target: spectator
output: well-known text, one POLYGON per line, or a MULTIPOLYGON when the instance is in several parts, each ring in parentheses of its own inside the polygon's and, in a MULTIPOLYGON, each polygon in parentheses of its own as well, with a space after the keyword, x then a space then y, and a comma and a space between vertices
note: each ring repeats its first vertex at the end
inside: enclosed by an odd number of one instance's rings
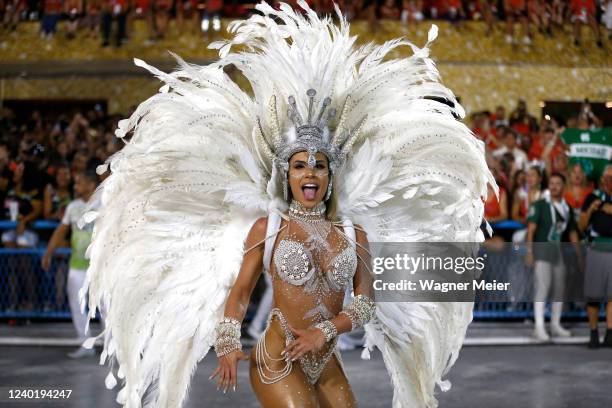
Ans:
POLYGON ((608 40, 612 39, 612 0, 606 0, 608 1, 603 0, 602 3, 602 7, 604 10, 601 20, 603 25, 605 25, 608 35, 608 40))
POLYGON ((588 344, 588 348, 596 348, 600 346, 598 328, 600 302, 607 300, 606 313, 606 333, 603 345, 607 347, 612 347, 612 270, 610 266, 612 262, 612 163, 605 168, 601 179, 600 188, 588 195, 584 202, 579 221, 580 228, 586 235, 591 244, 587 251, 584 288, 587 301, 587 312, 590 329, 590 340, 588 344))
POLYGON ((68 17, 68 25, 67 39, 74 39, 76 35, 76 32, 83 14, 84 9, 83 6, 83 0, 65 0, 64 7, 64 11, 68 17))
POLYGON ((586 130, 596 129, 602 127, 602 122, 593 112, 590 104, 587 99, 581 106, 580 112, 577 117, 576 128, 586 130))
POLYGON ((530 206, 528 216, 527 249, 526 264, 534 267, 534 282, 535 286, 534 307, 535 328, 534 337, 540 341, 549 341, 550 337, 544 328, 544 309, 549 290, 553 288, 552 297, 551 332, 552 336, 567 337, 571 336, 570 332, 561 326, 562 300, 564 296, 566 270, 561 251, 560 243, 568 238, 572 242, 576 244, 579 242, 573 209, 567 204, 563 198, 565 179, 563 175, 556 173, 549 178, 548 189, 549 193, 546 197, 535 202, 530 206))
POLYGON ((41 36, 44 38, 49 39, 53 38, 57 28, 57 24, 59 20, 62 9, 62 0, 43 0, 44 6, 44 11, 41 23, 41 36))
POLYGON ((502 187, 499 188, 499 201, 496 197, 493 190, 489 184, 488 187, 488 192, 487 199, 485 203, 485 219, 491 223, 495 223, 503 221, 508 219, 508 206, 506 190, 502 187))
POLYGON ((541 198, 541 184, 542 178, 540 169, 536 166, 531 166, 526 172, 526 185, 518 186, 514 192, 514 196, 512 202, 512 219, 525 224, 527 220, 527 216, 528 210, 533 203, 541 198))
POLYGON ((176 3, 177 11, 177 25, 182 31, 192 33, 196 32, 197 28, 198 30, 199 20, 198 0, 180 0, 176 3))
POLYGON ((552 0, 551 11, 551 22, 557 26, 562 31, 565 20, 566 9, 567 3, 565 0, 552 0))
POLYGON ((493 33, 495 16, 497 13, 497 8, 496 1, 492 0, 479 0, 477 3, 478 9, 486 26, 485 36, 489 36, 493 33))
POLYGON ((213 31, 218 32, 221 28, 221 23, 220 19, 221 13, 223 6, 223 0, 206 0, 205 2, 206 6, 203 19, 201 24, 202 28, 202 31, 207 32, 209 31, 210 24, 210 20, 212 17, 212 25, 213 31))
POLYGON ((529 160, 541 160, 547 156, 555 156, 564 154, 566 147, 560 137, 559 138, 554 128, 548 126, 540 133, 535 135, 532 141, 529 152, 528 157, 529 160))
POLYGON ((13 175, 5 201, 4 207, 7 212, 7 216, 13 221, 19 222, 15 230, 9 230, 2 233, 2 241, 5 246, 10 247, 19 247, 30 248, 35 247, 38 243, 38 235, 32 230, 28 228, 36 220, 42 215, 42 189, 39 184, 39 176, 31 164, 21 161, 15 164, 13 171, 13 175))
POLYGON ((4 204, 9 188, 10 182, 12 178, 12 172, 9 167, 10 163, 9 153, 9 149, 7 145, 3 143, 0 143, 0 202, 4 204))
POLYGON ((516 43, 514 36, 514 24, 516 20, 520 21, 523 27, 523 42, 526 46, 531 44, 531 36, 527 14, 526 4, 525 0, 504 0, 504 4, 506 19, 506 35, 505 39, 508 44, 512 44, 516 43))
POLYGON ((514 158, 515 162, 515 169, 524 169, 527 165, 528 161, 526 153, 521 149, 517 145, 517 137, 513 129, 505 128, 503 132, 503 136, 500 135, 500 139, 502 146, 497 149, 493 152, 493 157, 500 157, 508 153, 512 154, 514 158))
POLYGON ((423 0, 402 0, 401 21, 405 24, 412 24, 417 23, 423 21, 424 17, 423 12, 423 0))
POLYGON ((152 6, 155 34, 155 39, 163 39, 165 35, 169 22, 170 15, 169 15, 172 4, 171 0, 152 0, 152 6))
POLYGON ((573 164, 570 169, 569 185, 565 193, 565 199, 572 208, 578 217, 587 197, 593 192, 593 188, 587 184, 585 172, 580 164, 573 164))
POLYGON ((85 150, 80 150, 75 153, 73 158, 72 165, 72 174, 74 175, 78 173, 81 173, 87 170, 87 166, 89 159, 89 153, 85 150))
POLYGON ((88 37, 96 39, 99 39, 100 31, 101 18, 102 8, 102 0, 87 0, 86 3, 87 6, 85 15, 83 21, 84 27, 88 28, 88 37))
POLYGON ((536 118, 528 113, 526 102, 522 99, 520 99, 515 110, 511 114, 509 119, 510 127, 521 135, 521 139, 519 142, 519 146, 526 148, 526 142, 533 132, 538 131, 536 118))
POLYGON ((71 173, 70 168, 67 164, 57 169, 54 183, 49 183, 45 188, 44 194, 43 213, 45 219, 58 221, 62 219, 65 209, 70 201, 72 201, 71 184, 71 173))
MULTIPOLYGON (((12 181, 11 180, 4 204, 9 220, 17 222, 17 227, 2 233, 2 243, 9 248, 35 248, 38 243, 38 235, 30 227, 33 222, 40 217, 42 208, 42 190, 38 184, 39 178, 35 169, 32 164, 24 161, 20 161, 14 165, 12 181)), ((24 286, 25 299, 20 308, 24 310, 33 310, 36 296, 37 281, 34 271, 29 262, 31 258, 28 254, 20 254, 8 258, 9 311, 16 310, 18 306, 20 287, 24 286)))
POLYGON ((504 107, 500 105, 496 107, 494 115, 491 118, 492 124, 493 122, 493 127, 496 128, 500 126, 509 126, 509 122, 507 118, 506 117, 506 111, 504 107))
POLYGON ((147 29, 147 38, 145 41, 145 45, 151 45, 156 41, 153 14, 151 7, 151 0, 134 0, 131 4, 126 20, 126 32, 133 32, 134 20, 141 19, 145 21, 147 29))
MULTIPOLYGON (((68 282, 67 287, 69 304, 73 322, 81 344, 89 336, 86 332, 88 318, 86 313, 81 311, 79 303, 79 291, 84 283, 89 262, 85 255, 87 248, 91 242, 93 223, 89 223, 81 228, 78 223, 86 208, 86 204, 94 192, 97 186, 97 175, 91 172, 77 174, 75 181, 75 193, 77 198, 69 204, 62 219, 61 223, 54 232, 52 236, 42 260, 42 266, 45 271, 50 270, 52 256, 55 250, 64 239, 69 231, 71 231, 71 254, 69 264, 68 282)), ((95 349, 86 349, 81 346, 76 350, 68 355, 72 358, 79 358, 95 355, 95 349)))
POLYGON ((385 0, 381 6, 379 10, 380 17, 383 19, 391 19, 395 20, 399 19, 400 15, 400 11, 398 6, 395 0, 385 0))
POLYGON ((466 19, 466 14, 461 0, 443 0, 442 4, 443 12, 443 17, 450 22, 455 26, 459 25, 460 21, 466 19))
POLYGON ((552 33, 550 25, 551 11, 551 5, 545 0, 528 0, 527 4, 528 10, 528 16, 531 23, 543 34, 547 35, 552 36, 552 33))
POLYGON ((603 45, 599 28, 595 15, 596 11, 596 5, 595 0, 570 0, 570 9, 572 14, 571 21, 573 24, 573 33, 575 46, 581 46, 581 24, 588 24, 593 32, 596 39, 596 43, 598 47, 603 48, 603 45))
POLYGON ((3 25, 5 29, 10 29, 11 31, 15 31, 21 15, 26 9, 26 0, 5 0, 4 6, 3 25))
POLYGON ((106 47, 110 45, 110 40, 112 24, 113 20, 116 21, 117 26, 115 38, 115 46, 119 48, 126 37, 126 21, 128 9, 128 5, 127 0, 104 0, 104 5, 101 17, 101 25, 103 41, 102 46, 106 47))

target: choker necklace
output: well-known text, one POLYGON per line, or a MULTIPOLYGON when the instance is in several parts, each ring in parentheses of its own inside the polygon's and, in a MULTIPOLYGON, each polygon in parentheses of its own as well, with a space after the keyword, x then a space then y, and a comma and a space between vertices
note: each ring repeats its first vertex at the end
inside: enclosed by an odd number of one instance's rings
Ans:
POLYGON ((304 207, 300 202, 296 200, 292 200, 289 207, 289 214, 292 218, 304 221, 321 221, 325 220, 326 205, 322 202, 318 203, 314 208, 309 209, 304 207))

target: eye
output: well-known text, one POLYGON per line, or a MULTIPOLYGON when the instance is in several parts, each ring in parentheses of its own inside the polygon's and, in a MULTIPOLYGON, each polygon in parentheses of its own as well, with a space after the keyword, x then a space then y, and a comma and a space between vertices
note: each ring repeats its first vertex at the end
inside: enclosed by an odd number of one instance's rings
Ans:
POLYGON ((326 168, 325 164, 317 164, 316 167, 318 169, 324 169, 326 168))
POLYGON ((296 169, 302 169, 304 167, 303 164, 295 164, 294 167, 296 169))

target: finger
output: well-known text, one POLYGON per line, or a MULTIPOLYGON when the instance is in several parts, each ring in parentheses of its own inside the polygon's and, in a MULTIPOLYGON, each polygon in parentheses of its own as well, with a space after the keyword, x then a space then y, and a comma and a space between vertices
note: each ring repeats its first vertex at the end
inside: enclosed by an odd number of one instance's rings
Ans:
POLYGON ((226 376, 224 380, 223 389, 223 393, 225 394, 229 388, 231 380, 231 368, 228 368, 226 374, 226 376))
POLYGON ((220 370, 221 367, 219 365, 214 372, 213 372, 209 378, 209 380, 211 380, 219 374, 220 370))
POLYGON ((297 342, 297 340, 292 340, 294 341, 289 342, 281 354, 285 355, 288 353, 290 353, 291 349, 296 346, 297 342))
POLYGON ((217 380, 217 392, 220 389, 223 383, 224 373, 223 369, 221 369, 220 374, 217 380))
POLYGON ((220 374, 218 378, 217 385, 217 390, 218 390, 222 389, 226 374, 226 370, 225 365, 221 368, 220 374))
POLYGON ((302 331, 298 329, 294 329, 292 326, 288 325, 289 328, 292 333, 293 334, 298 337, 303 333, 300 332, 302 331))
POLYGON ((297 360, 304 356, 308 351, 306 349, 302 348, 297 352, 292 360, 293 361, 297 360))
POLYGON ((291 355, 291 361, 294 361, 301 357, 306 352, 306 348, 304 345, 300 345, 294 349, 291 355))
POLYGON ((237 364, 236 364, 232 367, 231 372, 231 382, 230 384, 234 392, 235 390, 236 392, 237 378, 237 364))

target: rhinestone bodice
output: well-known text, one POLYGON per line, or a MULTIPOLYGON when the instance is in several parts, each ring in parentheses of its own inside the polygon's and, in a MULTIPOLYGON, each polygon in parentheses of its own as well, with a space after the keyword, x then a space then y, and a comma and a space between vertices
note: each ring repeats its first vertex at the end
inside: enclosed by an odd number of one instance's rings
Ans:
MULTIPOLYGON (((293 285, 303 285, 309 280, 313 278, 317 269, 313 262, 313 257, 301 242, 294 241, 290 239, 283 239, 278 245, 275 252, 274 260, 277 273, 284 281, 293 285)), ((324 274, 328 282, 329 286, 337 291, 343 291, 353 278, 357 264, 357 259, 356 254, 352 247, 348 246, 332 259, 331 266, 324 274)))

